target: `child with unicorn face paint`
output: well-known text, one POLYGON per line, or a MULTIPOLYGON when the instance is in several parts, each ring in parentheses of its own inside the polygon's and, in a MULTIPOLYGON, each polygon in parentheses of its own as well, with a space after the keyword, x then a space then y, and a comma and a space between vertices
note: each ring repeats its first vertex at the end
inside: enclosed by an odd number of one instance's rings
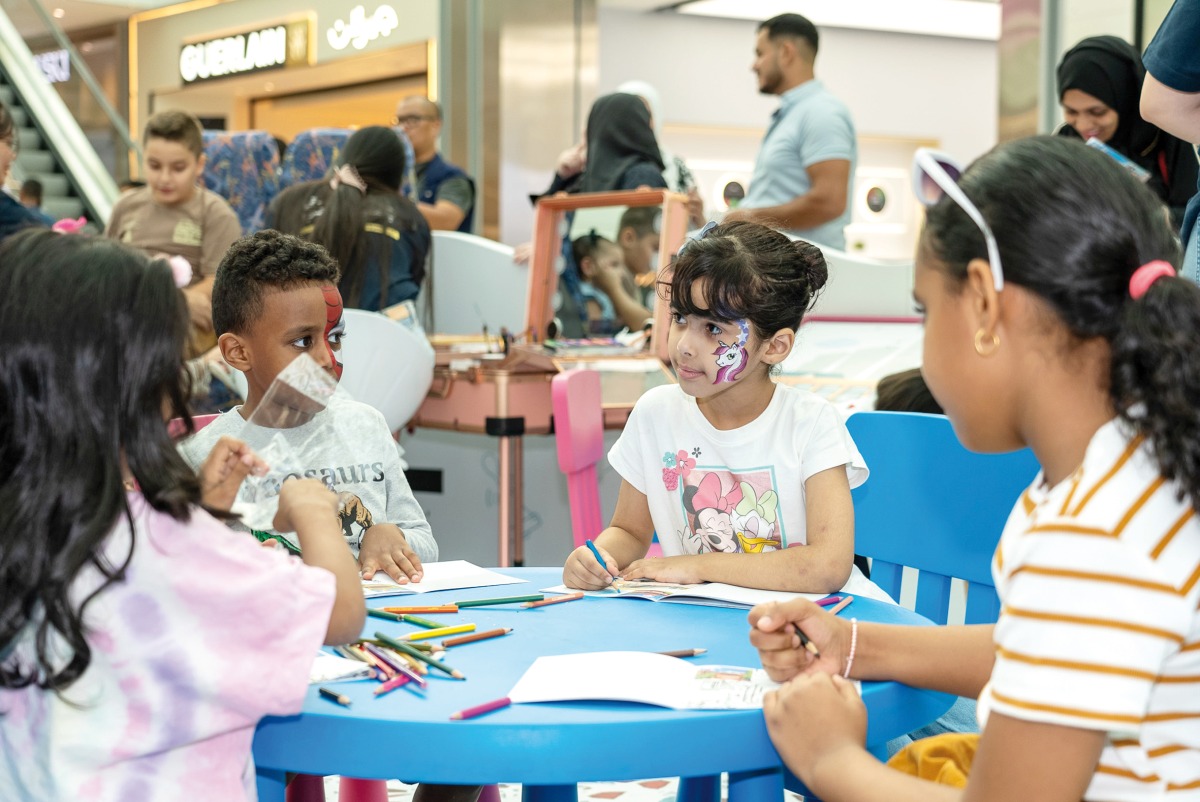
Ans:
POLYGON ((829 403, 807 391, 773 382, 771 372, 791 353, 802 318, 829 275, 820 249, 755 223, 709 224, 681 249, 669 284, 659 283, 659 295, 671 308, 669 351, 679 384, 655 388, 640 399, 608 459, 624 479, 611 525, 595 538, 604 565, 586 548, 576 549, 565 562, 564 583, 582 589, 602 589, 616 577, 690 583, 711 581, 793 592, 829 592, 842 589, 877 598, 887 598, 853 567, 853 514, 850 489, 866 480, 867 468, 837 412, 829 403), (645 558, 656 531, 665 556, 645 558))

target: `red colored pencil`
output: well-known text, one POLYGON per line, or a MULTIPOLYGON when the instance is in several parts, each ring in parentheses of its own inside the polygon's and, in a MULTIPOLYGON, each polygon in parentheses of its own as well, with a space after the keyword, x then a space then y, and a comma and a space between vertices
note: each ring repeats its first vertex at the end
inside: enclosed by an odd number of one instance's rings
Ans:
POLYGON ((582 591, 553 597, 537 601, 532 601, 520 605, 525 608, 534 608, 554 604, 582 599, 585 595, 582 591))
POLYGON ((381 685, 373 692, 376 697, 383 695, 410 682, 410 677, 404 674, 399 674, 381 685))
POLYGON ((451 714, 450 720, 463 720, 475 717, 497 710, 504 708, 512 704, 511 700, 507 697, 504 697, 451 714))

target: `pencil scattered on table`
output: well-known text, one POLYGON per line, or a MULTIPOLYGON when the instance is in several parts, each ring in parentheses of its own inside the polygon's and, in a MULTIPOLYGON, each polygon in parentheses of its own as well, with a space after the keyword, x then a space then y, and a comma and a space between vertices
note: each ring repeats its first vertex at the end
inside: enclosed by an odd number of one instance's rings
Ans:
POLYGON ((708 649, 702 648, 687 649, 673 650, 657 652, 657 654, 673 657, 682 658, 698 656, 706 653, 708 649))
POLYGON ((402 616, 399 614, 388 612, 385 610, 373 608, 368 608, 367 611, 368 616, 395 621, 399 621, 403 620, 402 616))
POLYGON ((409 655, 454 678, 465 680, 465 676, 459 671, 408 644, 390 637, 383 633, 377 632, 374 637, 393 649, 409 655))
POLYGON ((399 619, 411 624, 428 629, 436 629, 446 626, 445 624, 427 619, 415 615, 407 614, 400 614, 399 619))
POLYGON ((407 642, 448 636, 475 631, 476 625, 472 623, 450 626, 446 626, 410 633, 403 636, 403 639, 407 642))
POLYGON ((854 601, 854 597, 848 595, 843 598, 834 606, 827 611, 835 615, 854 601))
POLYGON ((475 717, 497 710, 505 708, 512 704, 511 700, 507 697, 505 697, 488 702, 451 714, 450 720, 463 720, 475 717))
POLYGON ((815 601, 814 604, 824 607, 832 606, 841 603, 844 597, 837 595, 830 595, 815 601))
POLYGON ((443 641, 441 644, 442 648, 450 647, 506 635, 513 631, 511 627, 506 627, 476 633, 443 641))
POLYGON ((459 608, 499 605, 506 604, 542 601, 545 597, 541 594, 535 594, 531 595, 495 598, 489 599, 480 599, 460 601, 456 603, 459 608))
POLYGON ((330 700, 344 707, 350 707, 352 703, 349 697, 336 690, 322 686, 318 689, 321 696, 330 700))
POLYGON ((412 680, 407 674, 401 674, 385 682, 375 689, 373 693, 376 697, 381 696, 406 684, 412 680))
POLYGON ((458 613, 458 606, 454 604, 448 604, 444 605, 408 606, 388 606, 380 609, 390 613, 405 614, 433 614, 454 613, 458 613))
POLYGON ((584 593, 581 591, 549 598, 545 598, 539 601, 524 602, 521 606, 524 608, 533 608, 577 600, 584 598, 584 593))

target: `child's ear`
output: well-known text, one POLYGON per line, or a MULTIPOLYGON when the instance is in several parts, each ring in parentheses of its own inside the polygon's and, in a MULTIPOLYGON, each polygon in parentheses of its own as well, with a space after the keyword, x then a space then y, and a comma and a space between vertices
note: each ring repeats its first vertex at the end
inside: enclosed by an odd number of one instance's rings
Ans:
POLYGON ((765 348, 761 361, 770 365, 778 364, 786 358, 794 346, 795 338, 795 331, 789 328, 785 328, 778 331, 765 342, 765 348))
POLYGON ((595 272, 595 261, 593 257, 589 256, 582 259, 579 264, 579 268, 581 276, 586 279, 590 279, 595 272))
POLYGON ((245 373, 252 371, 252 360, 247 346, 235 333, 227 332, 219 336, 217 344, 226 363, 232 367, 245 373))
POLYGON ((202 175, 204 171, 206 164, 206 154, 202 153, 197 158, 198 175, 202 175))
POLYGON ((634 246, 638 238, 636 230, 632 227, 625 227, 619 231, 617 240, 622 248, 630 248, 634 246))

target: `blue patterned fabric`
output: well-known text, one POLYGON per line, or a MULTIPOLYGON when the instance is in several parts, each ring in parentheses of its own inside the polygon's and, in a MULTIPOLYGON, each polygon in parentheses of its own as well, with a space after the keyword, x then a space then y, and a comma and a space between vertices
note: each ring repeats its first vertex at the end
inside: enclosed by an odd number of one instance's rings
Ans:
POLYGON ((399 137, 403 146, 405 154, 405 168, 401 191, 403 196, 412 201, 416 202, 415 154, 410 141, 402 127, 396 125, 393 129, 399 137))
POLYGON ((203 177, 205 187, 226 199, 237 215, 245 235, 262 229, 268 204, 279 191, 279 157, 277 145, 272 135, 265 131, 253 130, 239 132, 203 131, 203 139, 206 162, 203 177))
POLYGON ((339 128, 315 128, 298 133, 286 150, 281 173, 281 184, 284 188, 308 181, 324 178, 332 166, 352 133, 351 129, 339 128))

